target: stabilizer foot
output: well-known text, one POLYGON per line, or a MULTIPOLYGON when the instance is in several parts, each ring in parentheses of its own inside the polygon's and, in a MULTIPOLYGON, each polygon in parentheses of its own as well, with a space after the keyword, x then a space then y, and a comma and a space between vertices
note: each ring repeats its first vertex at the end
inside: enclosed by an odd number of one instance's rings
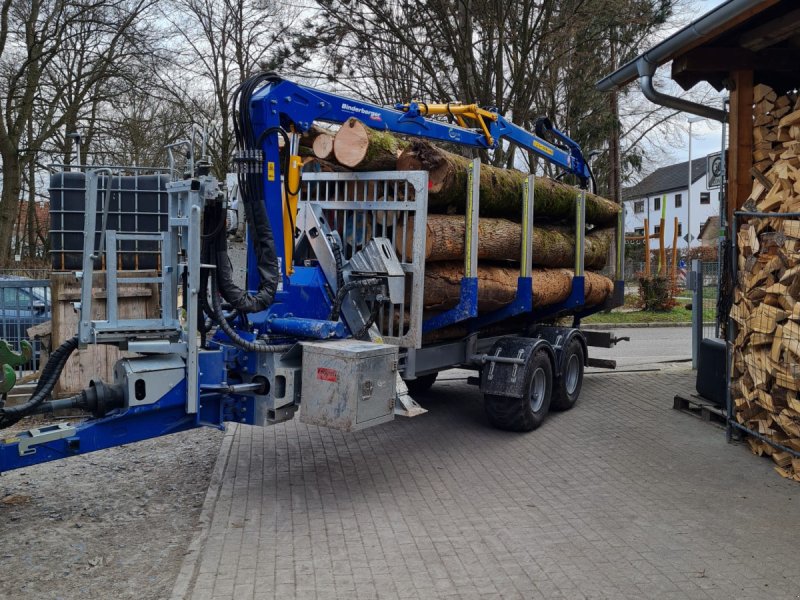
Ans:
POLYGON ((409 394, 406 384, 398 372, 396 376, 396 396, 395 401, 394 414, 398 416, 411 417, 415 417, 423 414, 428 411, 421 407, 409 394))

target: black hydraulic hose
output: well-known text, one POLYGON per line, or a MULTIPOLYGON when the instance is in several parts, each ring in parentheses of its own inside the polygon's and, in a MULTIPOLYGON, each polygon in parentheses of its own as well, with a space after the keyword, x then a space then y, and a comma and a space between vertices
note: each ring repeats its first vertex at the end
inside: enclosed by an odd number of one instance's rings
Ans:
POLYGON ((26 403, 14 407, 0 408, 0 429, 11 426, 25 416, 36 411, 37 407, 43 403, 51 393, 55 386, 67 361, 74 350, 78 348, 79 342, 78 336, 74 336, 60 345, 51 355, 42 371, 42 374, 32 395, 26 403))
POLYGON ((372 308, 370 315, 368 319, 364 324, 354 335, 354 339, 361 339, 365 335, 375 322, 379 313, 382 302, 376 300, 372 308))
POLYGON ((255 294, 250 294, 236 285, 233 280, 232 267, 227 252, 226 232, 216 232, 216 252, 213 258, 217 267, 215 276, 221 295, 236 309, 247 313, 263 311, 272 304, 277 289, 280 272, 271 225, 264 205, 263 170, 263 153, 258 140, 254 139, 252 123, 250 117, 250 101, 254 92, 263 85, 277 78, 274 74, 260 73, 246 79, 233 93, 234 131, 238 149, 238 180, 240 194, 249 228, 260 279, 259 287, 255 294))
POLYGON ((255 342, 242 338, 230 325, 224 315, 221 304, 215 281, 212 280, 211 292, 212 296, 212 306, 214 319, 221 329, 230 339, 232 343, 247 351, 258 352, 284 352, 289 350, 294 344, 284 344, 280 345, 272 344, 267 344, 263 342, 255 342))
POLYGON ((336 268, 337 288, 338 289, 344 286, 343 267, 343 254, 341 248, 334 235, 329 235, 328 238, 332 251, 333 251, 336 268))
POLYGON ((236 285, 233 279, 233 269, 227 250, 227 235, 224 229, 217 232, 216 237, 214 263, 216 267, 216 280, 222 295, 235 309, 248 313, 259 312, 266 309, 271 305, 277 290, 278 279, 280 275, 273 237, 263 201, 258 200, 254 202, 244 201, 246 217, 250 227, 250 236, 257 259, 257 267, 260 278, 259 287, 255 294, 251 294, 236 285))
POLYGON ((366 279, 354 280, 345 284, 338 289, 328 320, 335 321, 339 319, 342 304, 348 293, 354 289, 374 287, 384 284, 382 280, 378 278, 368 278, 366 279))

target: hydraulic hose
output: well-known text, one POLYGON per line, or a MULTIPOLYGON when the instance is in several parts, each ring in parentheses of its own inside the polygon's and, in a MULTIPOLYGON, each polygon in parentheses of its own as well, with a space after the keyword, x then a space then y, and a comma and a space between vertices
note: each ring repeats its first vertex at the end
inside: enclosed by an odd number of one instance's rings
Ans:
POLYGON ((363 288, 375 287, 383 283, 381 279, 377 278, 368 278, 366 279, 354 280, 345 284, 338 289, 328 320, 335 321, 339 319, 340 313, 343 302, 348 293, 354 289, 363 288))
POLYGON ((254 138, 250 112, 250 101, 254 92, 263 85, 275 79, 275 74, 260 73, 246 79, 233 93, 234 132, 239 152, 238 183, 253 246, 260 280, 258 289, 255 294, 250 294, 236 285, 233 280, 233 271, 227 252, 227 240, 224 228, 217 232, 206 232, 216 237, 216 252, 213 258, 217 268, 215 277, 221 294, 236 310, 248 313, 259 312, 269 307, 273 302, 280 276, 279 265, 271 226, 264 202, 263 173, 263 154, 259 141, 254 138))
POLYGON ((19 406, 4 408, 0 408, 0 429, 6 428, 19 421, 23 417, 34 413, 39 406, 44 402, 51 393, 55 386, 68 359, 74 350, 78 348, 79 342, 78 336, 74 336, 61 344, 51 355, 43 370, 33 394, 27 402, 19 406))
POLYGON ((254 342, 243 338, 231 327, 224 315, 217 289, 216 281, 212 278, 211 292, 212 296, 212 313, 216 322, 221 330, 229 337, 232 343, 247 351, 258 352, 284 352, 289 350, 294 344, 269 344, 259 341, 254 342))

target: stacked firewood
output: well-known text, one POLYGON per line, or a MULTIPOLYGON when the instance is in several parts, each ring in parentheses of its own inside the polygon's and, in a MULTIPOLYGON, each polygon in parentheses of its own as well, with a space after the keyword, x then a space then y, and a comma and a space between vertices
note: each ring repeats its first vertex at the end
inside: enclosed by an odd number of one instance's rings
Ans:
MULTIPOLYGON (((741 226, 737 235, 738 255, 738 276, 731 316, 737 324, 737 335, 734 342, 731 389, 736 420, 784 447, 800 452, 800 218, 750 218, 741 226)), ((755 87, 755 100, 753 189, 744 209, 780 213, 800 212, 800 100, 794 94, 779 96, 767 86, 761 85, 755 87)), ((749 437, 748 442, 754 453, 771 456, 782 476, 800 481, 800 459, 754 437, 749 437)))
MULTIPOLYGON (((306 152, 305 169, 319 171, 425 170, 429 172, 426 259, 424 306, 429 313, 449 309, 458 302, 463 271, 468 159, 426 142, 418 141, 409 142, 388 133, 375 130, 352 117, 338 131, 316 130, 300 141, 306 152)), ((480 209, 478 250, 479 310, 487 312, 512 302, 516 291, 522 240, 521 220, 523 172, 482 164, 480 179, 480 209)), ((535 183, 535 228, 530 240, 535 268, 533 278, 534 303, 537 307, 555 304, 566 299, 571 291, 575 256, 574 224, 576 201, 575 187, 540 176, 535 183)), ((602 304, 614 289, 611 280, 590 270, 600 270, 605 266, 614 237, 614 227, 620 209, 617 204, 593 194, 587 194, 586 209, 587 230, 585 243, 586 295, 588 305, 602 304)), ((412 226, 406 231, 398 230, 396 238, 398 253, 405 243, 407 254, 412 246, 412 226)))

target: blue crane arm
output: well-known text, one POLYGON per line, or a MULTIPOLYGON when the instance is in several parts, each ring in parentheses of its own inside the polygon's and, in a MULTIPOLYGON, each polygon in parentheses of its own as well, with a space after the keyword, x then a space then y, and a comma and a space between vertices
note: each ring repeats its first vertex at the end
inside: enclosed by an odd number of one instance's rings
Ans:
POLYGON ((502 116, 488 111, 480 111, 491 116, 486 121, 489 136, 481 129, 471 129, 456 124, 432 120, 426 117, 428 104, 413 102, 393 109, 315 89, 276 77, 252 97, 252 106, 256 138, 270 128, 280 126, 287 130, 307 131, 315 121, 342 123, 351 117, 356 117, 372 128, 410 136, 486 149, 497 147, 500 140, 508 140, 578 177, 582 186, 587 186, 590 174, 578 144, 544 120, 540 129, 549 133, 567 148, 562 148, 510 122, 502 116))

